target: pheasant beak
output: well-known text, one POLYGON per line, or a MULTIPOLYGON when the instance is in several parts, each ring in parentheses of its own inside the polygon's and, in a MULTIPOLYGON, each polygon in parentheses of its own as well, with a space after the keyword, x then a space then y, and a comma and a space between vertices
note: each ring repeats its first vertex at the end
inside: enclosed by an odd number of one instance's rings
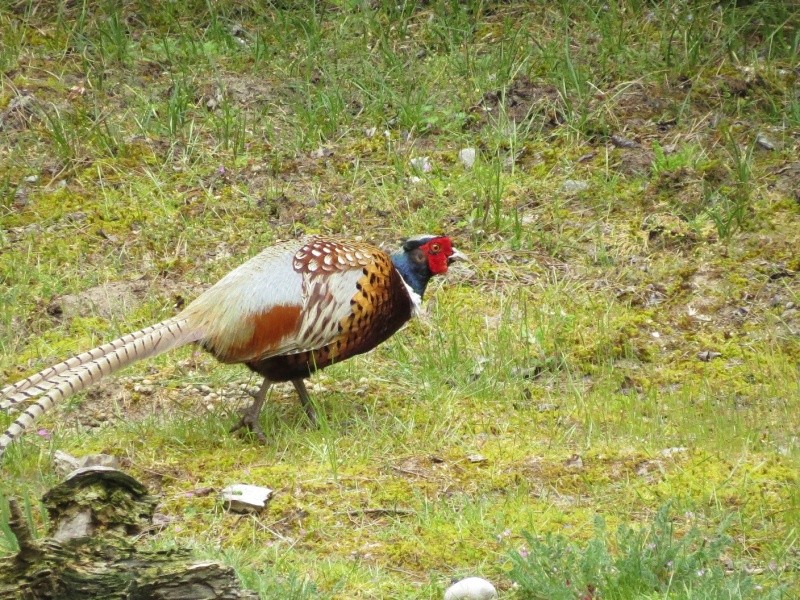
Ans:
POLYGON ((452 255, 448 256, 447 263, 449 267, 453 262, 460 261, 469 261, 468 257, 463 253, 459 251, 452 247, 452 255))

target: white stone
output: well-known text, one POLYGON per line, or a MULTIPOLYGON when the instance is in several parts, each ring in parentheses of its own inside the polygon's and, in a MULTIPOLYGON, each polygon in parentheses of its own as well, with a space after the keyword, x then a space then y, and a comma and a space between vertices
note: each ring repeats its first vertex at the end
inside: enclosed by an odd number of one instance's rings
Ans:
POLYGON ((489 600, 497 597, 497 592, 493 585, 487 580, 477 577, 468 577, 452 585, 446 590, 444 600, 489 600))
POLYGON ((460 151, 458 157, 462 164, 467 168, 472 168, 476 160, 476 148, 465 148, 460 151))
POLYGON ((562 191, 569 193, 578 193, 587 190, 589 187, 589 183, 585 181, 577 180, 565 180, 562 186, 562 191))
POLYGON ((225 508, 234 512, 246 513, 257 512, 264 508, 267 501, 273 496, 273 490, 259 486, 244 484, 235 484, 229 486, 222 490, 221 494, 225 508))

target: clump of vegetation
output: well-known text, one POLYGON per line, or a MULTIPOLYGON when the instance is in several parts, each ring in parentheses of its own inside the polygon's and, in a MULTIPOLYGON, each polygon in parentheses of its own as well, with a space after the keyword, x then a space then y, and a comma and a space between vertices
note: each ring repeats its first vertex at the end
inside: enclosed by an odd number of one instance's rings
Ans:
MULTIPOLYGON (((664 506, 657 513, 652 523, 634 529, 628 524, 620 525, 614 537, 610 538, 603 518, 596 518, 594 535, 585 544, 573 542, 560 535, 549 534, 541 539, 528 532, 524 533, 526 548, 511 553, 512 568, 509 576, 519 587, 519 597, 531 600, 554 600, 648 598, 695 599, 699 598, 760 599, 784 597, 781 585, 766 590, 745 567, 731 568, 729 554, 734 544, 733 539, 724 532, 725 522, 712 535, 705 535, 695 526, 679 537, 668 506, 664 506)), ((776 580, 778 573, 771 573, 771 579, 776 580)))

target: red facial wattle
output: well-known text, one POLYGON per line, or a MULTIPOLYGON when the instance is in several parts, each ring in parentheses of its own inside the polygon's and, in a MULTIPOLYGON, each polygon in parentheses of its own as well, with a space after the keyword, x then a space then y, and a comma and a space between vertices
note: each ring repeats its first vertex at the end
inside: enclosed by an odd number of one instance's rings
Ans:
POLYGON ((428 259, 428 267, 430 271, 434 275, 446 273, 448 269, 448 258, 453 255, 452 243, 450 239, 446 237, 438 237, 427 242, 420 247, 425 253, 428 259))

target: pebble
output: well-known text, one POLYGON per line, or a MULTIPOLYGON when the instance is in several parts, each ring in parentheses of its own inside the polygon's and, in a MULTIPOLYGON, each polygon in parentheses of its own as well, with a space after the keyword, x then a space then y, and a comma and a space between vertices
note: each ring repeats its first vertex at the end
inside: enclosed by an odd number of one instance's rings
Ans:
POLYGON ((589 187, 589 183, 585 181, 575 180, 566 180, 562 185, 562 191, 569 193, 578 193, 587 190, 589 187))
POLYGON ((459 151, 458 157, 462 164, 467 168, 472 168, 476 160, 476 148, 465 148, 459 151))
POLYGON ((497 597, 497 593, 495 587, 487 580, 477 577, 468 577, 452 585, 446 590, 444 600, 489 600, 497 597))
POLYGON ((225 508, 233 512, 246 513, 258 512, 266 506, 266 502, 272 497, 274 491, 269 488, 254 485, 244 484, 233 484, 222 490, 221 494, 225 508))
POLYGON ((776 144, 766 136, 762 133, 759 133, 756 138, 758 145, 767 150, 776 150, 777 148, 776 144))

